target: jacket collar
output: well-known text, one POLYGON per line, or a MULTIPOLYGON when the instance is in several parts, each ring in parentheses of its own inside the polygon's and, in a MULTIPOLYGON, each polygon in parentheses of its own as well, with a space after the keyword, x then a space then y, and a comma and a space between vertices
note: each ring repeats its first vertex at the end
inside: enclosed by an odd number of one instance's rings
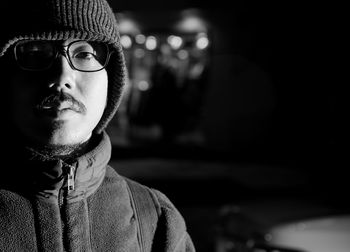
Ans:
MULTIPOLYGON (((104 178, 106 167, 110 159, 111 155, 111 143, 109 137, 104 131, 101 135, 101 139, 96 147, 92 150, 84 155, 80 157, 72 164, 74 168, 74 190, 70 190, 67 196, 67 200, 71 201, 75 201, 79 200, 83 197, 87 197, 91 195, 99 186, 102 182, 104 178)), ((65 185, 68 186, 68 184, 65 185)))
POLYGON ((50 199, 57 199, 61 191, 67 201, 73 202, 89 196, 96 190, 102 182, 104 178, 106 168, 111 156, 111 142, 105 131, 96 136, 96 144, 94 148, 85 154, 68 163, 62 160, 51 160, 47 161, 39 160, 31 160, 26 154, 20 153, 18 159, 14 161, 11 165, 5 168, 2 172, 4 176, 0 180, 0 188, 16 191, 22 194, 30 196, 36 196, 50 199), (68 178, 71 174, 71 183, 73 181, 74 189, 68 191, 68 178), (25 160, 20 160, 25 156, 25 160))

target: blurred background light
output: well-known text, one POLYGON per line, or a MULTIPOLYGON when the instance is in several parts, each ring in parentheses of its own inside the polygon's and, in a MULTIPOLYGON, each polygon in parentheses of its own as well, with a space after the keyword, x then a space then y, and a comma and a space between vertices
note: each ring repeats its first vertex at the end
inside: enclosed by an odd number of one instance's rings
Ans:
POLYGON ((202 50, 208 47, 209 43, 209 40, 206 34, 202 33, 198 36, 198 37, 196 41, 196 46, 197 48, 202 50))
POLYGON ((140 44, 144 44, 146 40, 146 36, 142 34, 137 34, 135 37, 135 39, 136 43, 140 44))
POLYGON ((157 47, 157 41, 156 37, 152 36, 148 36, 146 39, 145 45, 148 50, 155 50, 157 47))
POLYGON ((181 14, 181 18, 175 26, 176 29, 181 32, 190 33, 207 32, 208 30, 208 25, 206 21, 202 18, 200 16, 198 10, 194 9, 190 9, 183 11, 181 14))
POLYGON ((132 40, 129 35, 123 35, 120 37, 120 41, 122 45, 125 49, 127 49, 131 48, 132 44, 132 40))
POLYGON ((139 81, 137 86, 140 91, 146 91, 148 90, 150 85, 149 84, 147 81, 143 80, 139 81))
POLYGON ((180 49, 177 53, 178 58, 182 60, 183 60, 187 59, 189 54, 187 50, 183 49, 181 51, 180 49))
POLYGON ((135 35, 140 33, 140 29, 139 26, 136 22, 136 21, 129 17, 125 14, 121 13, 119 13, 117 17, 119 21, 119 28, 120 34, 128 34, 135 35))
POLYGON ((180 48, 181 47, 183 43, 183 39, 181 37, 173 35, 169 35, 171 36, 168 36, 167 40, 168 44, 172 47, 172 49, 176 50, 180 48))
POLYGON ((137 48, 136 50, 135 48, 134 54, 135 58, 141 58, 145 56, 145 50, 141 48, 137 48))

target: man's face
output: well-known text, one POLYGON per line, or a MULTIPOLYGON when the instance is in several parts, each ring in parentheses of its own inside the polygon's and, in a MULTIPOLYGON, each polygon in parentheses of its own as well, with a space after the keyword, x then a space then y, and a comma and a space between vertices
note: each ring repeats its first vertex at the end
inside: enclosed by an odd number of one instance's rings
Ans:
MULTIPOLYGON (((59 55, 52 66, 48 70, 40 71, 29 71, 18 68, 10 79, 11 93, 11 105, 13 120, 15 124, 24 136, 35 143, 50 145, 71 145, 81 143, 89 139, 93 130, 101 118, 107 101, 107 73, 105 69, 95 72, 83 72, 72 69, 67 60, 64 56, 59 55)), ((66 41, 62 43, 65 45, 72 41, 66 41)))

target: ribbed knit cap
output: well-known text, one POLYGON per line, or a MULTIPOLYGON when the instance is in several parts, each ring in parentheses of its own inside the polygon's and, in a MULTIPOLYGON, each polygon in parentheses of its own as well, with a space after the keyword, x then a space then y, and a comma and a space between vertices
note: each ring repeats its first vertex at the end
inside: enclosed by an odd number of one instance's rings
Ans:
POLYGON ((47 40, 56 40, 77 39, 99 41, 110 44, 114 51, 106 68, 108 75, 108 96, 107 105, 103 115, 99 123, 95 128, 95 132, 100 133, 107 125, 114 115, 120 103, 123 87, 126 81, 127 73, 124 56, 121 47, 117 21, 113 12, 110 6, 106 0, 21 0, 17 1, 13 0, 4 0, 2 4, 0 16, 0 58, 4 55, 6 51, 18 41, 24 39, 47 40))

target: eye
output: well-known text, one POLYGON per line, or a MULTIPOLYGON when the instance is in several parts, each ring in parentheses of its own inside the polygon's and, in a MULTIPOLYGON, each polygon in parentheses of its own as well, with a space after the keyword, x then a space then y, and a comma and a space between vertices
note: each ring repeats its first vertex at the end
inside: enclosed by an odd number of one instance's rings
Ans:
POLYGON ((27 41, 19 44, 16 48, 16 53, 22 55, 28 56, 31 57, 36 56, 41 57, 39 56, 46 57, 52 57, 54 54, 54 49, 52 45, 52 44, 46 42, 40 41, 39 42, 35 41, 31 41, 27 42, 27 41))
POLYGON ((83 59, 88 60, 97 58, 96 57, 96 53, 92 52, 83 51, 81 52, 74 53, 73 58, 79 59, 83 59))
POLYGON ((79 60, 88 60, 95 59, 97 55, 97 53, 95 49, 89 44, 85 42, 79 42, 77 43, 72 45, 69 50, 69 53, 72 59, 73 58, 79 60))
POLYGON ((88 41, 78 41, 71 43, 68 47, 68 54, 71 61, 75 68, 79 69, 88 70, 100 69, 100 68, 105 66, 107 60, 108 54, 108 48, 106 44, 100 42, 88 41))

